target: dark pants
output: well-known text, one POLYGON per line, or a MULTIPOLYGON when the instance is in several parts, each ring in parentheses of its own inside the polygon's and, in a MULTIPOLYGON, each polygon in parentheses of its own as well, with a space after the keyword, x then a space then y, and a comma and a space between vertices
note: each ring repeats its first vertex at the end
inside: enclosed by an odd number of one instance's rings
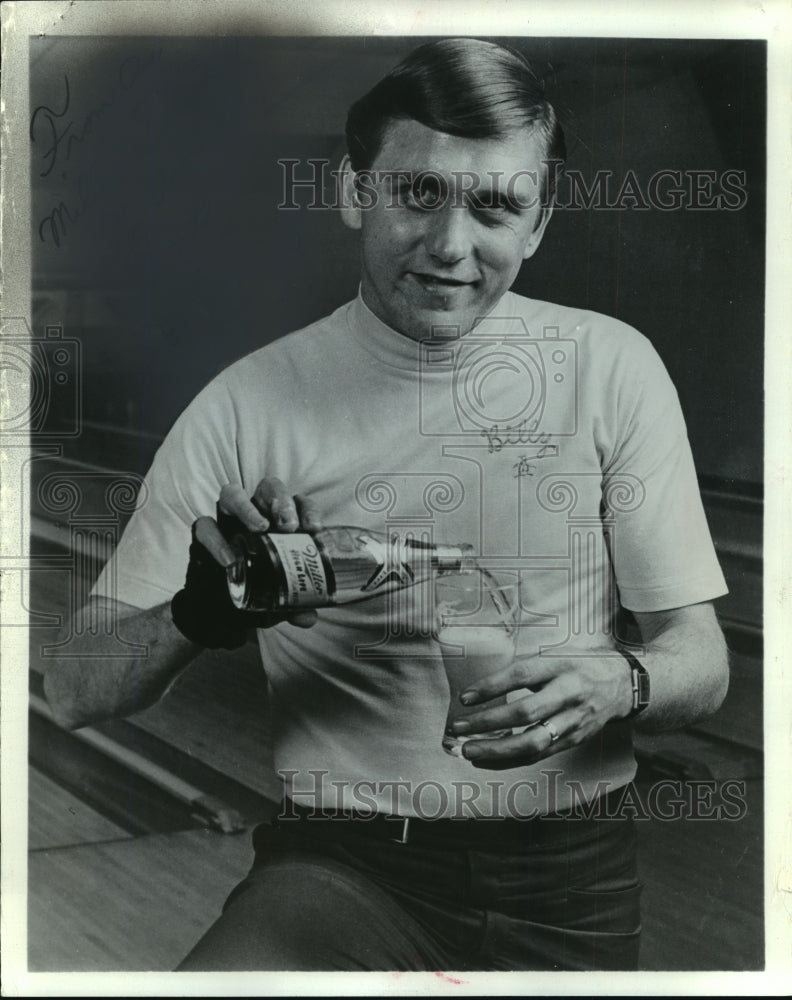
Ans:
POLYGON ((419 840, 402 844, 375 838, 349 823, 261 826, 254 833, 256 859, 249 875, 231 894, 220 917, 180 966, 182 971, 230 970, 628 970, 637 968, 640 925, 640 886, 636 877, 634 829, 629 818, 532 820, 520 824, 519 838, 481 836, 479 820, 475 837, 467 838, 462 828, 451 837, 423 833, 419 840))

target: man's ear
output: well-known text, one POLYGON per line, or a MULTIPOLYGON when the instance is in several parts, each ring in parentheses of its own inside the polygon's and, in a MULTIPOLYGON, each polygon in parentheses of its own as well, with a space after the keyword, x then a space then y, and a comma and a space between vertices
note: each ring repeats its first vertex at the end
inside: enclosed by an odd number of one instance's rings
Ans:
POLYGON ((551 218, 553 209, 551 205, 542 205, 535 227, 526 244, 523 255, 523 259, 526 260, 533 256, 540 244, 547 226, 551 218))
POLYGON ((340 163, 339 172, 341 181, 340 186, 341 218, 345 225, 350 229, 357 230, 361 229, 361 209, 358 202, 354 181, 355 173, 352 167, 349 156, 345 155, 340 163))

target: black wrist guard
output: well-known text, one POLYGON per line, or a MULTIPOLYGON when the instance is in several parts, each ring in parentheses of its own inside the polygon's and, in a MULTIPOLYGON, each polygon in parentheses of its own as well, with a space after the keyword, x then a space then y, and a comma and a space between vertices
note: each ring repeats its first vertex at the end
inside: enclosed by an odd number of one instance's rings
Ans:
POLYGON ((175 595, 171 602, 171 615, 176 628, 189 640, 206 648, 215 649, 219 648, 234 649, 241 647, 246 642, 246 630, 262 623, 259 616, 249 614, 235 607, 228 592, 226 570, 218 564, 208 551, 195 537, 193 525, 193 538, 189 552, 189 561, 184 588, 175 595))

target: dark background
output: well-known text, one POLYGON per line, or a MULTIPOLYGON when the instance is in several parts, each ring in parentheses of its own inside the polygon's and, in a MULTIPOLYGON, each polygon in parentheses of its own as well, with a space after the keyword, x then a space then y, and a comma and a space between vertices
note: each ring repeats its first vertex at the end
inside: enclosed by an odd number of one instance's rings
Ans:
MULTIPOLYGON (((200 387, 228 362, 332 310, 357 292, 357 242, 334 211, 278 210, 283 185, 280 158, 340 160, 346 107, 421 40, 414 38, 67 38, 31 38, 31 112, 42 105, 60 116, 40 112, 31 131, 34 333, 56 323, 82 342, 84 435, 66 446, 72 456, 91 447, 91 429, 110 427, 141 432, 137 472, 145 470, 154 444, 200 387), (49 119, 64 136, 54 151, 49 119)), ((507 39, 530 56, 566 126, 570 165, 591 182, 597 169, 613 171, 613 191, 630 168, 644 185, 657 170, 746 170, 748 201, 740 211, 557 211, 538 254, 523 269, 516 292, 615 315, 643 331, 658 348, 679 390, 700 475, 756 487, 762 480, 762 409, 764 254, 765 43, 752 41, 507 39)))

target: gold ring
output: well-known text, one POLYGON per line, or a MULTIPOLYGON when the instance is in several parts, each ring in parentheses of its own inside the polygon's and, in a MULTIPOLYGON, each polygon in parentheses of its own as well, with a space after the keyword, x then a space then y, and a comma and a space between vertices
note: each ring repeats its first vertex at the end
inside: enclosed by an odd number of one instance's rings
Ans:
POLYGON ((547 729, 550 736, 550 740, 551 744, 557 741, 559 737, 558 733, 554 726, 548 721, 541 721, 540 724, 547 729))

